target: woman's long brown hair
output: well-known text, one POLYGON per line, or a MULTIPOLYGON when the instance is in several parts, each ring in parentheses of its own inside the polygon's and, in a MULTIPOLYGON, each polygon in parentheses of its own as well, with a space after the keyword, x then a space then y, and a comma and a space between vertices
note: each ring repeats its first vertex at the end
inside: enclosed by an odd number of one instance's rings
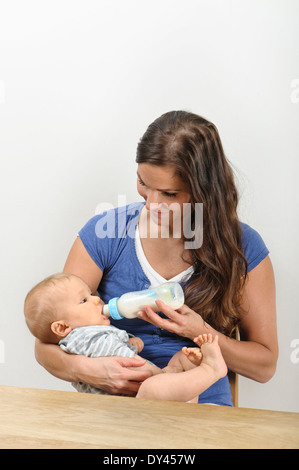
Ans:
POLYGON ((184 287, 186 304, 201 315, 204 320, 219 331, 231 336, 240 322, 241 308, 240 303, 241 295, 247 272, 247 262, 242 249, 241 228, 237 213, 238 195, 231 166, 225 156, 219 134, 215 125, 200 116, 184 111, 173 111, 162 115, 150 125, 138 144, 136 162, 154 164, 160 166, 173 166, 182 180, 190 189, 193 205, 197 202, 203 203, 203 242, 200 248, 190 250, 194 272, 184 287))

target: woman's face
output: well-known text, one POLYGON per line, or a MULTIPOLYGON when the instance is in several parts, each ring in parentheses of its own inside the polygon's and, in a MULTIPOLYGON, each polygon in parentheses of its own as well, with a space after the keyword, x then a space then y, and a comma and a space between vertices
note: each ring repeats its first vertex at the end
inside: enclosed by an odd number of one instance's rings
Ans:
POLYGON ((138 165, 137 176, 137 189, 139 194, 143 197, 146 202, 146 208, 153 222, 160 226, 168 222, 171 228, 175 220, 182 222, 183 212, 183 205, 191 202, 191 195, 189 189, 175 172, 174 167, 163 167, 148 163, 142 163, 138 165))

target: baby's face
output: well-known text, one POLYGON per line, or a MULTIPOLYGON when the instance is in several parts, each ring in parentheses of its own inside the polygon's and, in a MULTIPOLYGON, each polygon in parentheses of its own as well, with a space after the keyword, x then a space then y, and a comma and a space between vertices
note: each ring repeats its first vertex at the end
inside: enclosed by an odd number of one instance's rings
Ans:
POLYGON ((65 282, 63 288, 63 293, 62 298, 59 303, 59 310, 61 310, 61 315, 64 319, 72 328, 76 328, 84 326, 105 325, 110 325, 110 318, 103 313, 103 301, 97 296, 92 295, 88 286, 80 279, 74 276, 65 282))

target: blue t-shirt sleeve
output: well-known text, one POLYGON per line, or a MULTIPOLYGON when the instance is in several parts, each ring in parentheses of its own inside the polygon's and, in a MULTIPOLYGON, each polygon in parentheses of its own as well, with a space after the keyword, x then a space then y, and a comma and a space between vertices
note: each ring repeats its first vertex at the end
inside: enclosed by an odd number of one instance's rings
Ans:
POLYGON ((124 246, 127 237, 134 238, 135 234, 136 226, 139 216, 140 211, 144 204, 142 203, 133 203, 126 206, 109 210, 93 217, 89 220, 79 232, 79 236, 88 253, 96 264, 102 271, 110 269, 117 260, 124 246))
POLYGON ((248 264, 248 273, 257 266, 269 253, 269 251, 259 233, 248 225, 244 223, 241 223, 242 231, 242 243, 244 251, 244 254, 247 260, 248 264))
POLYGON ((109 262, 110 256, 110 248, 109 237, 99 237, 98 229, 102 222, 104 217, 104 214, 93 216, 88 222, 87 222, 79 232, 79 236, 86 250, 93 260, 102 271, 106 268, 109 262))

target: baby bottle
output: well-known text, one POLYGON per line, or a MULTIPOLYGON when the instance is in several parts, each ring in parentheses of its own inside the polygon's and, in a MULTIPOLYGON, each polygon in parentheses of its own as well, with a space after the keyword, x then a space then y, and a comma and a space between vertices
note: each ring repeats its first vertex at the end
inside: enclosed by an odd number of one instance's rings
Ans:
POLYGON ((125 318, 131 319, 137 317, 137 313, 146 305, 150 306, 153 310, 157 312, 158 308, 155 302, 157 300, 161 300, 166 304, 174 309, 180 308, 184 303, 184 295, 183 290, 179 283, 173 282, 168 282, 156 287, 140 291, 126 293, 120 297, 116 297, 110 300, 103 308, 103 313, 111 317, 116 320, 119 320, 125 318))

